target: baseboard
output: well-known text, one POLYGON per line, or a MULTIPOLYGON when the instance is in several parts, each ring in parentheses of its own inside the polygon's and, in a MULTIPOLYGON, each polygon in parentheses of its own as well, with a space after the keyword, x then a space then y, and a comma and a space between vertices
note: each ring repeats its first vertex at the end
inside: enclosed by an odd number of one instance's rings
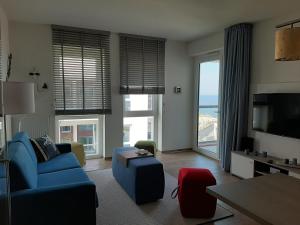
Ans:
POLYGON ((172 153, 186 151, 190 151, 193 149, 191 148, 184 148, 182 149, 178 149, 166 150, 162 150, 164 151, 158 150, 158 151, 162 153, 172 153))
POLYGON ((103 156, 104 160, 112 160, 112 157, 104 157, 103 156))
POLYGON ((198 150, 194 150, 193 148, 193 151, 199 154, 214 160, 216 161, 220 161, 220 159, 216 158, 212 155, 208 153, 207 154, 204 152, 198 150))

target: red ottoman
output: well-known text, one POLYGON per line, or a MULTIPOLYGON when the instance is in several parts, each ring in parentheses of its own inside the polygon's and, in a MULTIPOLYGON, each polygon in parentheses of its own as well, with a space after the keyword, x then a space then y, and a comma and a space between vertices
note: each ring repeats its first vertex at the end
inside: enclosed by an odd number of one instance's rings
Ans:
POLYGON ((178 181, 179 188, 178 191, 178 197, 182 216, 190 218, 209 218, 214 216, 216 208, 216 204, 217 200, 216 198, 206 193, 206 187, 209 186, 216 185, 216 181, 214 177, 211 172, 207 169, 191 168, 181 168, 179 172, 178 181))

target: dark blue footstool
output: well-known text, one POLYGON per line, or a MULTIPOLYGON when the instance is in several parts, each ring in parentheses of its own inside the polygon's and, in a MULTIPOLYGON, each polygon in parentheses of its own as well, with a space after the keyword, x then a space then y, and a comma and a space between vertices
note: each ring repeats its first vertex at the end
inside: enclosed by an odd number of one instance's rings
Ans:
POLYGON ((128 147, 123 148, 118 148, 114 150, 112 160, 112 167, 113 175, 117 181, 127 193, 137 204, 141 204, 155 201, 159 199, 163 198, 165 185, 163 166, 160 162, 153 157, 133 159, 130 159, 127 166, 122 162, 118 160, 118 154, 123 151, 133 150, 136 148, 128 147))

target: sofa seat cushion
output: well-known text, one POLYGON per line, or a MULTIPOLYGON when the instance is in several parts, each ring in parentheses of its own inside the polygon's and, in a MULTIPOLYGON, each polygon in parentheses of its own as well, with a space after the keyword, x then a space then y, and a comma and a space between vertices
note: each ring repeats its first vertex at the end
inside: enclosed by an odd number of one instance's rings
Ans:
POLYGON ((70 169, 75 168, 79 168, 80 166, 80 165, 76 157, 73 153, 69 152, 71 153, 67 153, 59 155, 56 157, 48 161, 40 163, 38 163, 38 173, 40 174, 54 172, 62 170, 70 169))
POLYGON ((80 168, 72 168, 74 169, 69 169, 55 172, 49 173, 40 174, 38 177, 38 186, 39 188, 57 186, 79 183, 90 181, 90 180, 84 171, 80 168))

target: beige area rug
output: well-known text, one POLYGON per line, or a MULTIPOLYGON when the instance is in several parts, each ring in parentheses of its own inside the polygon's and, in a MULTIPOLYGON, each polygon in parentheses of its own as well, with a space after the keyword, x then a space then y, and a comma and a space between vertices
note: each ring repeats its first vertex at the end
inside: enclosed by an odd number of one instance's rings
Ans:
POLYGON ((136 205, 127 194, 115 180, 112 174, 111 168, 106 170, 100 170, 88 172, 89 177, 96 183, 99 202, 99 207, 97 210, 97 225, 191 225, 208 224, 218 220, 224 219, 233 216, 231 212, 217 204, 216 214, 213 218, 205 219, 187 219, 182 217, 179 208, 178 200, 170 197, 172 191, 177 185, 177 180, 169 174, 165 173, 165 191, 164 198, 155 202, 142 205, 136 205))

